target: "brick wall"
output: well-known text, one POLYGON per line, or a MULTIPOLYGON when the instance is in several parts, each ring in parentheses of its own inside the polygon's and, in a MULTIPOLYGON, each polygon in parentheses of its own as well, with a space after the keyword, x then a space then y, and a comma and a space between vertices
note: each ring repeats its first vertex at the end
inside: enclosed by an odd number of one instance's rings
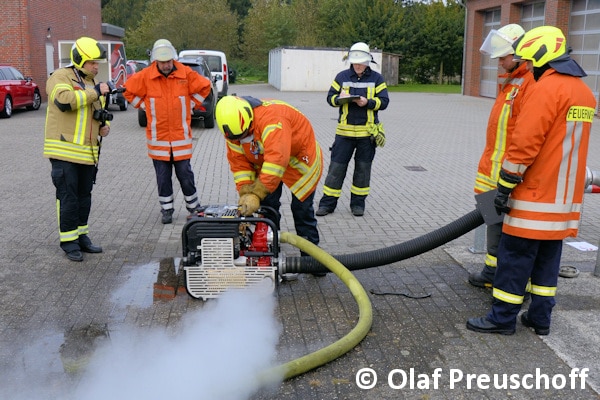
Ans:
POLYGON ((46 43, 51 43, 54 47, 54 68, 58 68, 58 40, 72 40, 82 36, 88 36, 101 39, 101 0, 11 0, 3 2, 3 20, 0 26, 0 62, 11 64, 21 71, 26 76, 32 76, 34 80, 42 89, 42 97, 46 102, 45 83, 47 78, 46 43), (50 39, 46 39, 50 28, 50 39))
MULTIPOLYGON (((466 0, 467 12, 467 29, 465 41, 465 68, 463 80, 464 84, 464 95, 479 96, 481 75, 480 77, 481 59, 482 55, 479 53, 479 49, 484 39, 483 34, 484 13, 489 10, 496 9, 501 9, 501 25, 505 25, 511 23, 520 23, 522 0, 466 0)), ((570 12, 570 0, 547 0, 545 7, 545 24, 559 27, 568 37, 568 27, 570 12)))

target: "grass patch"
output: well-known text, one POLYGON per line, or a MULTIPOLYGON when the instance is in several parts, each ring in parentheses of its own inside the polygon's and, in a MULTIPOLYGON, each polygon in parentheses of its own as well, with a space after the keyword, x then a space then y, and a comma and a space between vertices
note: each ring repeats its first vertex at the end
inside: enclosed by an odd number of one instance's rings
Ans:
POLYGON ((461 85, 433 84, 402 84, 400 85, 388 86, 388 92, 421 92, 432 93, 455 94, 461 94, 461 85))
POLYGON ((238 76, 236 79, 235 84, 250 84, 265 83, 268 82, 260 77, 242 77, 238 76))

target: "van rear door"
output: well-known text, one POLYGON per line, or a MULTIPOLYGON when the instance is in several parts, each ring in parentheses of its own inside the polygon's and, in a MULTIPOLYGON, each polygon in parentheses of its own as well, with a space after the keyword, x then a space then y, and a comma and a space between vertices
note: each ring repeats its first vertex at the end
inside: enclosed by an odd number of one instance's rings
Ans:
POLYGON ((210 69, 218 91, 218 96, 219 98, 227 95, 229 83, 228 71, 228 67, 225 53, 213 50, 184 50, 179 53, 179 58, 194 56, 200 56, 205 59, 210 69))

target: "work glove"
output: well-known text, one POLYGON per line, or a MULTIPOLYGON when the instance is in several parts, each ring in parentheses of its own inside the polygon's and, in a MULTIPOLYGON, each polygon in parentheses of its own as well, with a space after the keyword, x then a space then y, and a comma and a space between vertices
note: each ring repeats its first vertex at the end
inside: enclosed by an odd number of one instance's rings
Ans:
POLYGON ((497 214, 500 215, 503 213, 509 213, 511 209, 507 204, 510 195, 512 191, 516 186, 516 185, 522 181, 522 177, 518 175, 509 173, 502 169, 499 175, 499 180, 497 184, 497 193, 494 199, 494 205, 496 209, 497 214))
POLYGON ((238 206, 239 211, 242 216, 250 216, 258 210, 260 206, 260 198, 256 195, 252 193, 242 195, 239 199, 238 206))
POLYGON ((382 122, 377 124, 372 124, 369 128, 369 132, 371 135, 372 140, 374 141, 377 147, 384 147, 386 140, 386 139, 384 130, 382 122))
POLYGON ((380 131, 375 137, 374 135, 375 142, 378 147, 384 147, 386 140, 385 133, 382 131, 380 131))
POLYGON ((268 189, 264 185, 258 178, 252 184, 244 185, 239 190, 240 198, 238 203, 241 216, 249 216, 256 212, 260 208, 260 203, 269 193, 268 189))
POLYGON ((264 200, 265 197, 269 194, 268 190, 260 180, 261 179, 257 179, 251 184, 249 189, 251 193, 255 194, 260 200, 264 200))
POLYGON ((247 185, 242 185, 239 190, 239 195, 240 197, 246 194, 252 193, 252 184, 245 184, 247 185))
POLYGON ((497 214, 500 215, 503 213, 509 213, 511 209, 507 205, 509 197, 510 191, 508 193, 504 193, 500 191, 500 187, 498 187, 498 191, 494 199, 494 204, 497 214))

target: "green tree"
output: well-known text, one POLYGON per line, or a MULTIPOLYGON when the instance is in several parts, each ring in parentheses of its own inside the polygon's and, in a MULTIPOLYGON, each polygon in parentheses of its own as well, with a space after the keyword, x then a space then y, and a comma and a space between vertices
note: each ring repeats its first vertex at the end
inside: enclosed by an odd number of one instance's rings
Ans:
POLYGON ((431 63, 431 68, 435 67, 437 72, 437 80, 439 84, 443 83, 444 76, 450 77, 460 73, 462 68, 462 64, 464 21, 464 16, 463 9, 454 1, 449 1, 446 7, 440 0, 427 6, 424 20, 423 33, 428 39, 425 50, 431 63))
POLYGON ((294 46, 313 47, 322 47, 326 44, 322 37, 318 33, 319 8, 324 0, 294 0, 291 5, 292 7, 293 21, 296 26, 296 30, 297 34, 294 41, 294 46))
POLYGON ((216 49, 226 52, 237 67, 249 68, 267 75, 269 50, 283 46, 324 47, 349 47, 357 41, 365 41, 372 49, 401 54, 400 76, 423 84, 460 75, 462 67, 463 39, 465 10, 461 0, 422 0, 239 0, 102 0, 103 21, 126 28, 127 55, 132 58, 143 57, 157 38, 168 38, 178 50, 195 48, 216 49))
POLYGON ((252 7, 249 12, 244 24, 243 43, 241 44, 242 56, 245 61, 264 71, 268 70, 268 58, 270 50, 278 47, 285 46, 294 45, 297 34, 298 26, 294 20, 293 9, 291 6, 284 2, 268 0, 253 0, 252 7))
POLYGON ((464 9, 456 0, 448 0, 446 6, 440 0, 428 4, 413 2, 405 2, 405 20, 401 32, 403 38, 400 52, 403 56, 400 69, 402 76, 420 83, 430 83, 435 80, 439 82, 443 76, 449 77, 460 73, 462 66, 464 19, 464 9))
POLYGON ((403 10, 400 4, 394 0, 380 0, 376 1, 366 0, 322 0, 317 14, 319 19, 317 31, 323 42, 330 46, 341 47, 350 47, 354 42, 362 41, 369 44, 371 48, 376 48, 384 51, 395 52, 400 48, 401 38, 400 32, 403 24, 403 10))
POLYGON ((118 26, 126 29, 126 30, 135 28, 141 19, 141 17, 145 10, 148 0, 102 0, 102 20, 103 22, 118 26), (123 10, 127 10, 127 12, 123 12, 123 10))
POLYGON ((237 18, 231 11, 225 0, 153 0, 148 3, 139 23, 135 29, 127 30, 125 39, 128 47, 128 56, 134 58, 130 54, 140 57, 144 56, 147 50, 151 48, 155 40, 162 38, 169 39, 177 50, 192 49, 211 49, 223 51, 227 54, 231 54, 236 50, 238 38, 237 27, 237 18))
POLYGON ((235 13, 239 16, 243 18, 247 16, 248 12, 252 5, 251 0, 228 0, 229 8, 230 6, 231 11, 235 13))

